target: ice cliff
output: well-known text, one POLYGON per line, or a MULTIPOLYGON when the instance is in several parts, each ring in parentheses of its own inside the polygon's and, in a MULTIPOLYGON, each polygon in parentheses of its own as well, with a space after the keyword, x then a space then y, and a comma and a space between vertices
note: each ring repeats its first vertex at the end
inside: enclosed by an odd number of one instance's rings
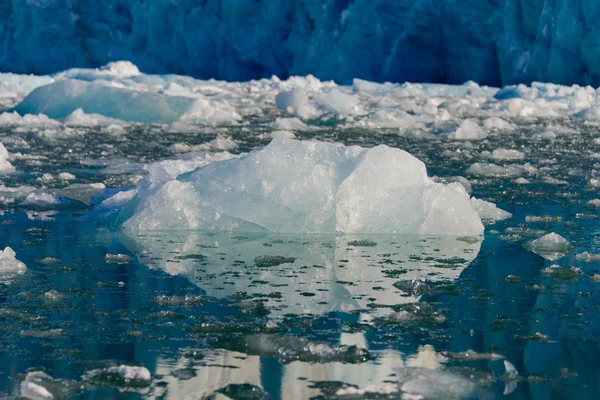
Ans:
POLYGON ((600 9, 594 0, 303 0, 296 1, 224 0, 116 0, 104 1, 82 0, 8 0, 0 3, 0 70, 24 73, 49 73, 77 66, 96 67, 115 60, 130 60, 148 73, 174 73, 198 77, 231 80, 247 80, 253 78, 313 74, 321 79, 333 79, 346 84, 356 77, 370 80, 400 82, 408 81, 461 83, 468 80, 496 86, 534 80, 598 85, 600 81, 600 52, 597 45, 600 37, 600 9))

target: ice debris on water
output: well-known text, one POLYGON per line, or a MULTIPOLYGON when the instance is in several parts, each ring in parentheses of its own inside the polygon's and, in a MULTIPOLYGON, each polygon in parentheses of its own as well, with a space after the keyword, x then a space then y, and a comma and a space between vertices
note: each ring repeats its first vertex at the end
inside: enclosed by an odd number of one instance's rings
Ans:
POLYGON ((582 272, 580 268, 576 267, 562 267, 558 265, 552 265, 542 270, 543 273, 549 277, 560 280, 576 280, 581 276, 582 272))
POLYGON ((106 263, 119 264, 128 264, 132 259, 132 257, 128 255, 124 254, 115 254, 107 253, 104 258, 104 259, 106 263))
POLYGON ((144 387, 149 385, 152 377, 150 372, 146 367, 138 366, 120 365, 99 369, 95 369, 87 372, 82 378, 91 383, 99 385, 112 386, 137 387, 144 387))
POLYGON ((588 262, 600 262, 600 254, 596 253, 593 253, 586 251, 583 252, 576 255, 576 259, 581 261, 588 262))
POLYGON ((6 247, 3 251, 0 251, 0 283, 9 284, 19 276, 24 274, 27 270, 26 265, 22 262, 16 259, 16 254, 10 247, 6 247))
POLYGON ((391 383, 383 383, 381 384, 373 384, 360 388, 349 386, 338 389, 335 394, 337 396, 362 396, 372 394, 388 395, 393 394, 399 392, 400 389, 397 384, 391 383))
POLYGON ((360 363, 365 362, 371 358, 369 351, 357 345, 332 345, 327 343, 311 341, 305 338, 294 336, 282 336, 271 334, 259 334, 242 337, 218 339, 212 344, 216 347, 226 349, 232 351, 238 351, 250 355, 257 355, 263 357, 277 357, 284 363, 289 363, 295 361, 299 361, 323 363, 333 362, 354 363, 360 363))
POLYGON ((16 172, 16 168, 11 164, 9 160, 10 156, 9 153, 5 147, 3 143, 0 143, 0 174, 4 174, 16 172))
POLYGON ((563 256, 572 249, 572 246, 567 239, 556 233, 552 232, 532 241, 527 244, 528 248, 535 253, 551 261, 557 260, 563 256))
POLYGON ((297 233, 335 233, 432 234, 462 236, 475 236, 483 234, 483 224, 462 185, 455 183, 446 185, 433 182, 427 175, 425 165, 407 152, 381 145, 370 149, 310 141, 299 141, 288 139, 274 139, 268 146, 238 159, 212 163, 191 173, 167 180, 161 185, 148 186, 148 181, 142 181, 138 195, 132 200, 135 210, 132 217, 123 224, 128 231, 201 229, 205 230, 266 231, 297 233))
POLYGON ((395 370, 401 391, 416 396, 423 396, 419 398, 460 399, 464 398, 476 390, 478 384, 460 374, 449 370, 439 369, 432 369, 417 367, 399 367, 395 370))

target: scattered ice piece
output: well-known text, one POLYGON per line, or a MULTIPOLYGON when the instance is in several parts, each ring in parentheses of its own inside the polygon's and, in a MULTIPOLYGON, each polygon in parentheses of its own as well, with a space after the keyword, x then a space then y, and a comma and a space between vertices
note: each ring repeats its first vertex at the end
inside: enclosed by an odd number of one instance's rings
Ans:
POLYGON ((528 215, 525 217, 525 221, 531 223, 559 223, 563 221, 562 217, 549 215, 533 216, 528 215))
POLYGON ((486 132, 480 127, 478 123, 470 119, 466 119, 462 121, 457 129, 449 135, 449 138, 460 140, 478 140, 485 139, 487 136, 486 132))
POLYGON ((520 177, 516 179, 515 178, 514 183, 519 184, 528 184, 531 182, 527 179, 522 177, 520 177))
POLYGON ((512 214, 499 208, 493 203, 472 197, 471 202, 472 207, 476 210, 479 216, 483 222, 491 223, 507 219, 512 217, 512 214))
POLYGON ((363 388, 358 388, 351 386, 346 387, 338 389, 335 394, 337 396, 363 396, 366 394, 371 394, 390 395, 398 392, 399 388, 397 384, 389 383, 384 383, 380 384, 372 384, 367 386, 363 388))
POLYGON ((446 398, 459 399, 464 398, 476 390, 477 386, 475 383, 463 376, 451 371, 440 369, 436 370, 432 369, 413 367, 400 367, 396 369, 396 374, 401 390, 406 393, 424 398, 437 398, 441 399, 446 398))
POLYGON ((43 298, 44 300, 53 302, 58 301, 64 298, 64 295, 59 292, 55 290, 51 290, 45 293, 44 292, 43 298))
POLYGON ((151 377, 150 371, 146 367, 136 366, 121 365, 101 369, 97 369, 89 371, 81 377, 86 381, 88 381, 94 384, 112 386, 137 387, 144 387, 150 385, 151 377))
POLYGON ((60 200, 53 194, 49 193, 30 193, 20 204, 21 206, 34 207, 39 207, 43 208, 56 206, 60 204, 60 200))
POLYGON ((4 174, 16 172, 16 168, 11 164, 9 160, 10 156, 9 153, 5 147, 1 142, 0 145, 0 174, 4 174))
POLYGON ((521 160, 525 158, 525 154, 522 152, 517 150, 511 149, 498 148, 492 152, 491 157, 496 160, 521 160))
POLYGON ((503 355, 495 353, 479 353, 472 350, 466 350, 466 351, 454 353, 448 352, 443 353, 444 356, 454 360, 471 361, 486 360, 493 361, 500 360, 505 358, 503 355))
POLYGON ((76 179, 76 176, 70 173, 66 172, 62 172, 58 174, 58 179, 60 180, 67 181, 76 179))
POLYGON ((596 253, 591 253, 587 251, 582 252, 576 255, 576 259, 581 261, 588 262, 600 262, 600 254, 596 253))
POLYGON ((558 265, 553 265, 542 270, 543 273, 551 278, 555 279, 564 280, 575 280, 579 278, 582 272, 580 268, 576 267, 562 267, 558 265))
POLYGON ((299 361, 324 363, 333 362, 358 363, 366 362, 370 357, 369 352, 364 348, 354 345, 341 345, 337 346, 322 342, 313 342, 301 337, 293 336, 283 336, 271 334, 260 334, 240 337, 217 339, 214 344, 215 347, 234 351, 238 351, 250 355, 258 355, 262 357, 278 357, 284 363, 299 361))
POLYGON ((489 177, 513 177, 525 174, 532 174, 536 172, 536 169, 528 163, 524 165, 512 165, 502 166, 490 163, 480 163, 478 162, 473 164, 467 169, 466 173, 471 175, 489 177))
POLYGON ((488 118, 483 121, 483 125, 486 129, 491 130, 509 130, 515 128, 514 124, 508 122, 498 117, 491 117, 489 118, 488 118))
POLYGON ((570 243, 563 237, 556 233, 552 232, 532 241, 527 244, 530 250, 539 255, 551 261, 557 260, 565 255, 572 247, 570 243))
POLYGON ((506 360, 504 361, 505 373, 505 388, 503 393, 505 396, 510 394, 516 389, 518 384, 517 380, 519 376, 519 374, 517 370, 512 363, 506 360))
POLYGON ((290 131, 298 130, 301 131, 305 131, 311 129, 304 122, 297 118, 276 118, 276 120, 272 123, 272 127, 277 130, 290 131))
POLYGON ((274 138, 283 138, 294 139, 297 137, 296 136, 293 132, 284 130, 277 130, 279 131, 274 131, 269 134, 269 137, 274 138))
MULTIPOLYGON (((262 388, 258 386, 247 383, 239 384, 232 383, 214 392, 223 395, 228 399, 248 399, 267 400, 271 399, 271 395, 262 388)), ((220 398, 213 394, 210 398, 220 398)))
MULTIPOLYGON (((60 389, 60 384, 49 375, 41 371, 36 371, 34 372, 30 372, 26 375, 25 379, 21 384, 21 396, 27 399, 34 400, 53 400, 57 398, 55 396, 48 388, 60 389)), ((58 395, 62 394, 59 390, 58 395)))
POLYGON ((280 93, 276 95, 275 100, 276 105, 280 110, 285 111, 290 114, 296 115, 302 118, 310 117, 313 113, 312 106, 309 105, 309 99, 305 90, 301 88, 297 88, 290 91, 280 93))
POLYGON ((321 100, 323 107, 329 111, 342 115, 354 114, 358 105, 358 100, 355 96, 347 94, 343 92, 338 89, 334 88, 321 100))
POLYGON ((105 255, 105 262, 107 263, 122 264, 128 264, 132 259, 132 257, 128 255, 124 254, 111 254, 109 253, 105 255))
POLYGON ((22 262, 16 259, 16 254, 10 247, 6 247, 3 251, 0 251, 0 283, 9 284, 15 279, 19 276, 24 274, 27 269, 26 265, 22 262))

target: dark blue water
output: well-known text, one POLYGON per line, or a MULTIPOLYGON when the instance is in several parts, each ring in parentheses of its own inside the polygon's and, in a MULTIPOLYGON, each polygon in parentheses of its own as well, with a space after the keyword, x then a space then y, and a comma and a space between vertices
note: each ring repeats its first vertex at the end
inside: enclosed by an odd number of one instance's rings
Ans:
MULTIPOLYGON (((599 263, 576 259, 583 250, 598 254, 598 210, 586 203, 598 194, 587 182, 596 161, 585 145, 595 133, 585 132, 575 138, 547 142, 531 141, 523 134, 492 139, 466 151, 476 154, 488 148, 521 146, 540 172, 529 185, 516 185, 511 178, 470 178, 474 196, 494 200, 500 207, 513 213, 513 219, 487 226, 484 239, 395 236, 354 237, 154 232, 130 237, 95 217, 92 204, 65 207, 52 215, 8 205, 0 219, 1 246, 10 246, 27 266, 27 272, 0 285, 0 396, 17 397, 27 372, 43 370, 54 379, 47 387, 57 398, 115 398, 200 399, 221 390, 234 398, 282 398, 335 397, 340 388, 387 384, 405 388, 415 370, 424 376, 430 398, 501 398, 530 399, 597 398, 600 394, 598 374, 600 314, 599 263), (81 377, 90 370, 120 365, 145 366, 153 378, 140 386, 105 378, 91 383, 81 377), (527 249, 527 242, 549 232, 557 232, 569 240, 574 248, 553 262, 527 249), (544 175, 569 181, 569 186, 544 183, 544 175), (519 377, 506 375, 504 359, 518 369, 519 377), (527 217, 543 215, 555 217, 539 223, 527 217), (129 255, 114 262, 107 254, 129 255), (545 270, 555 263, 564 269, 545 270)), ((408 149, 427 163, 430 174, 448 177, 463 174, 472 161, 438 157, 448 144, 440 141, 420 142, 389 136, 340 136, 325 132, 323 137, 353 143, 385 142, 408 149)), ((71 170, 87 182, 110 181, 115 187, 126 186, 129 178, 102 175, 99 168, 53 157, 53 162, 30 168, 11 183, 25 184, 44 171, 71 170)), ((125 142, 112 155, 140 161, 151 149, 125 142)), ((73 143, 34 145, 32 150, 51 155, 73 143)), ((349 396, 353 398, 399 398, 400 392, 349 396)), ((89 145, 87 158, 107 145, 101 142, 89 145)), ((244 149, 261 145, 240 136, 244 149)))

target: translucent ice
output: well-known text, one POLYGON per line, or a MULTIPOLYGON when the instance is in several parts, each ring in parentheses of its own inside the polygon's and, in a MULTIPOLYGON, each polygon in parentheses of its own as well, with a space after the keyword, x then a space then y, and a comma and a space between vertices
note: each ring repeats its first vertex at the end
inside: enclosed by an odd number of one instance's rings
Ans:
POLYGON ((562 257, 566 252, 570 251, 572 247, 568 240, 556 233, 552 232, 532 241, 528 243, 528 247, 537 254, 549 260, 554 261, 562 257))
POLYGON ((11 173, 15 171, 16 170, 14 166, 10 163, 9 158, 9 153, 5 147, 1 142, 0 144, 0 174, 3 173, 11 173))
POLYGON ((27 269, 26 265, 22 262, 16 259, 16 254, 10 247, 6 247, 3 251, 0 251, 0 283, 8 284, 19 276, 24 274, 27 269))
POLYGON ((172 174, 165 175, 165 184, 142 189, 134 200, 135 214, 123 224, 129 231, 191 229, 212 230, 335 233, 431 234, 465 236, 483 234, 483 224, 462 185, 455 183, 447 185, 435 183, 427 175, 425 165, 407 152, 382 145, 369 149, 316 142, 285 139, 275 139, 266 148, 253 152, 242 158, 213 163, 168 181, 172 174))

